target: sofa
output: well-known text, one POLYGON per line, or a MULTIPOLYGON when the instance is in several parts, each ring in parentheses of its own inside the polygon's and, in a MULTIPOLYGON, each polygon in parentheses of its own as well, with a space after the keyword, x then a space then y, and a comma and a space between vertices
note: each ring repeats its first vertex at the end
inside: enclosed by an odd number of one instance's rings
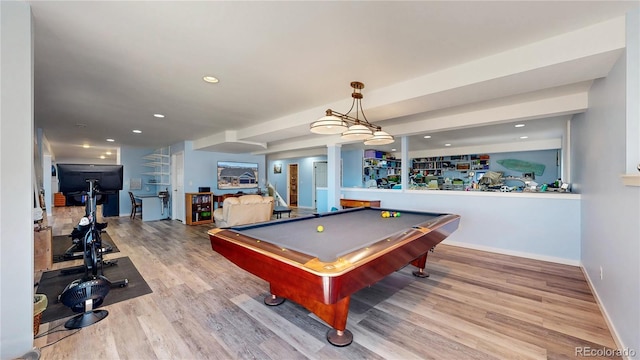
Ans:
POLYGON ((216 227, 220 228, 269 221, 272 217, 274 206, 274 198, 270 196, 264 197, 260 195, 244 195, 237 197, 229 197, 224 200, 221 208, 215 209, 213 214, 216 227))

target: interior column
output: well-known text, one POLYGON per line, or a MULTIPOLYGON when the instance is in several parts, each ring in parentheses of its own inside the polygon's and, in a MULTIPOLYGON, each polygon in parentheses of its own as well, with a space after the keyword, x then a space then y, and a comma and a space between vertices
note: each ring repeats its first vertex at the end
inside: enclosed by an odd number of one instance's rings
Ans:
POLYGON ((341 171, 341 144, 328 144, 327 157, 327 174, 328 178, 327 187, 327 209, 330 210, 333 208, 340 209, 341 171))
POLYGON ((409 149, 409 143, 408 136, 401 136, 401 154, 400 159, 402 160, 401 165, 401 187, 402 191, 406 191, 409 187, 409 171, 410 161, 408 149, 409 149))

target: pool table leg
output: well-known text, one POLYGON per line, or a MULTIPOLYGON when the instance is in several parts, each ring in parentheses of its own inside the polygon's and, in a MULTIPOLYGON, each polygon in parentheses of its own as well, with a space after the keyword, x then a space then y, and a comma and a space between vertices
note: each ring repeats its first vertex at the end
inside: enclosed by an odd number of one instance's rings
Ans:
POLYGON ((338 330, 333 328, 329 330, 328 329, 326 337, 328 342, 335 346, 342 347, 346 346, 352 343, 353 339, 353 333, 347 329, 343 330, 338 330))
POLYGON ((272 284, 270 286, 271 295, 265 297, 263 302, 267 305, 274 306, 279 305, 288 299, 297 303, 313 313, 328 324, 332 328, 327 331, 327 338, 328 342, 335 346, 342 347, 351 344, 353 340, 353 335, 350 331, 346 329, 350 300, 350 296, 346 296, 334 303, 328 304, 308 296, 305 292, 299 291, 297 287, 292 287, 281 284, 272 284), (281 295, 281 296, 274 295, 274 293, 281 295))
POLYGON ((272 294, 270 295, 265 297, 264 299, 264 303, 267 305, 272 306, 276 306, 281 304, 286 300, 283 298, 272 294))
POLYGON ((346 328, 346 324, 349 310, 350 296, 348 296, 338 301, 337 303, 323 306, 325 309, 317 309, 315 313, 322 319, 328 323, 332 328, 327 331, 326 337, 328 342, 337 347, 343 347, 351 344, 353 340, 353 333, 346 328))
POLYGON ((411 262, 412 265, 417 266, 418 270, 412 272, 413 275, 417 277, 424 278, 429 277, 428 273, 424 271, 426 265, 427 255, 429 253, 425 253, 411 262))

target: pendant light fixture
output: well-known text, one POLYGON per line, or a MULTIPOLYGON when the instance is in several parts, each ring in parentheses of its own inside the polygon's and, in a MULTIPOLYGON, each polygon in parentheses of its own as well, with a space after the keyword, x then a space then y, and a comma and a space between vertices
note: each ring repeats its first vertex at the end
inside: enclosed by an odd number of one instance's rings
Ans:
POLYGON ((326 115, 314 122, 310 126, 310 131, 317 134, 342 134, 342 138, 346 140, 365 140, 365 145, 386 145, 394 142, 394 137, 383 131, 381 127, 371 123, 367 120, 362 108, 361 101, 363 97, 361 91, 364 87, 363 83, 354 80, 350 85, 354 89, 352 95, 352 106, 346 114, 340 113, 331 109, 326 109, 326 115), (355 108, 355 117, 349 115, 355 108))

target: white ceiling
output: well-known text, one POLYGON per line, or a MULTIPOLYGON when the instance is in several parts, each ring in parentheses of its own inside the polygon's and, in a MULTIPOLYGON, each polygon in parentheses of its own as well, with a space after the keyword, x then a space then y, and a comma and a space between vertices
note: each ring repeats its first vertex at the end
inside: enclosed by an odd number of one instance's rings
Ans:
POLYGON ((283 2, 205 1, 201 2, 30 1, 35 25, 35 124, 43 130, 57 162, 82 160, 99 163, 98 155, 121 146, 156 148, 192 139, 196 150, 281 154, 325 148, 327 143, 340 143, 339 138, 310 135, 307 127, 329 107, 345 113, 351 104, 349 83, 354 80, 365 82, 363 105, 368 119, 395 135, 411 135, 411 145, 437 147, 440 140, 460 144, 511 142, 523 130, 512 127, 514 122, 526 121, 530 140, 560 137, 568 115, 586 110, 586 94, 593 79, 605 76, 624 49, 624 28, 619 17, 638 5, 638 1, 398 2, 301 1, 283 2), (221 81, 214 85, 201 81, 204 75, 215 75, 221 81), (426 143, 423 135, 439 133, 426 143), (154 118, 153 113, 164 113, 165 119, 154 118), (536 127, 533 122, 551 117, 536 127), (132 129, 141 129, 143 134, 133 134, 132 129))

